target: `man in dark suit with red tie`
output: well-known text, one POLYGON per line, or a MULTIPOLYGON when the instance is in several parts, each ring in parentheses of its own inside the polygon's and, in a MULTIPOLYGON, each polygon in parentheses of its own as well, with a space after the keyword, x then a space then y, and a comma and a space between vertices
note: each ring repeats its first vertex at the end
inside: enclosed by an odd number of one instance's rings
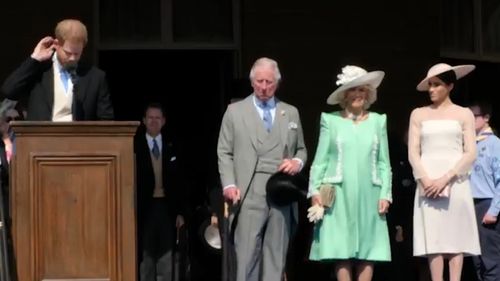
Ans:
POLYGON ((134 146, 136 157, 138 237, 139 241, 140 281, 171 281, 173 276, 172 269, 173 262, 172 255, 176 240, 176 232, 184 223, 184 205, 185 199, 179 181, 179 166, 175 148, 171 139, 162 129, 165 124, 164 110, 160 104, 152 103, 147 106, 143 120, 145 132, 139 130, 135 137, 134 146))

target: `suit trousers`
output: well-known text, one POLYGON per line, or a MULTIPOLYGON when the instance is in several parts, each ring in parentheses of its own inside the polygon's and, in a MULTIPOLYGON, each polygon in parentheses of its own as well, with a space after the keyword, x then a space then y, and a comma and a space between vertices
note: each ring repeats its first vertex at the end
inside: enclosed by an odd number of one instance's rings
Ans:
POLYGON ((498 221, 492 225, 485 225, 481 223, 484 215, 490 206, 492 199, 474 199, 479 232, 481 251, 481 256, 474 256, 473 259, 474 264, 479 281, 496 281, 500 280, 500 224, 498 221))
POLYGON ((256 281, 260 280, 271 281, 281 281, 283 276, 291 230, 292 218, 292 209, 291 205, 282 207, 271 204, 266 197, 265 184, 270 176, 270 174, 262 173, 256 173, 252 182, 250 188, 239 213, 238 222, 235 231, 235 246, 237 261, 237 281, 256 281))
POLYGON ((168 213, 167 202, 166 198, 154 198, 145 219, 143 233, 143 258, 139 268, 141 281, 173 281, 173 265, 172 252, 175 234, 175 228, 173 220, 168 213))

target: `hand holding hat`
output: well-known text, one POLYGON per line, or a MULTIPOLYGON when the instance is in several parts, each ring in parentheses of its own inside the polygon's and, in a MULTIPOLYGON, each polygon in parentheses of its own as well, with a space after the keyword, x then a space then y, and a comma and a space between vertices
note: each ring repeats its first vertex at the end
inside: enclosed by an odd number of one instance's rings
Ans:
POLYGON ((292 175, 282 172, 277 172, 270 177, 266 184, 266 193, 271 202, 279 206, 283 206, 288 205, 300 200, 305 199, 307 193, 305 190, 307 186, 307 180, 304 176, 299 173, 292 175))
POLYGON ((226 201, 233 204, 237 204, 241 198, 240 190, 235 186, 229 186, 223 190, 223 195, 226 201))

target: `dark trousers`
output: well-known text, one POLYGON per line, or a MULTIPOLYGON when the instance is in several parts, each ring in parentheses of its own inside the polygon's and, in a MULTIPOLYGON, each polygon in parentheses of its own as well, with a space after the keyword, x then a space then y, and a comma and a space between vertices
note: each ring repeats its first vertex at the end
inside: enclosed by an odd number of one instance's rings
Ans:
POLYGON ((140 266, 140 281, 171 281, 173 273, 173 262, 172 255, 175 236, 175 226, 174 221, 168 212, 166 199, 162 198, 154 198, 148 212, 144 218, 144 222, 142 240, 143 257, 140 266))
POLYGON ((476 199, 474 200, 480 239, 481 256, 475 256, 473 259, 479 281, 496 281, 500 280, 500 224, 498 221, 492 225, 486 225, 482 224, 482 219, 490 206, 492 199, 476 199))

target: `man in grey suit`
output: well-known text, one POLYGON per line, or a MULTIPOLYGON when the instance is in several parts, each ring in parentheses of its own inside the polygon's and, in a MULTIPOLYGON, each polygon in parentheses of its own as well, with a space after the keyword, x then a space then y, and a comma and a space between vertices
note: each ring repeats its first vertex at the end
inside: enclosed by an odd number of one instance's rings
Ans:
POLYGON ((266 198, 266 183, 270 176, 279 171, 292 175, 299 173, 305 163, 307 154, 303 138, 303 133, 298 111, 295 107, 276 99, 275 93, 281 78, 277 62, 268 58, 260 58, 254 64, 250 72, 250 77, 253 93, 245 99, 229 105, 223 117, 218 143, 218 164, 225 201, 239 205, 238 220, 234 234, 234 241, 237 260, 237 281, 251 281, 255 280, 278 281, 282 279, 285 265, 287 251, 293 223, 297 220, 297 203, 281 206, 275 205, 266 198))

